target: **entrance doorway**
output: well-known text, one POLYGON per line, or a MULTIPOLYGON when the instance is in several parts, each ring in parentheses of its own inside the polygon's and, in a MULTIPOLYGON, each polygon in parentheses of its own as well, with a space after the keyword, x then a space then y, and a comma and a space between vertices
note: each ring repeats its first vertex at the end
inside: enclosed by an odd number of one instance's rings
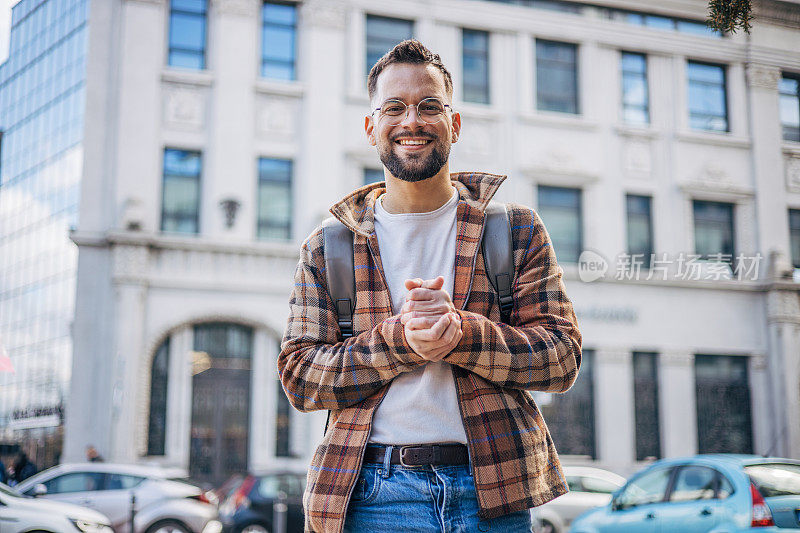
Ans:
POLYGON ((250 374, 252 350, 252 329, 235 324, 216 323, 194 326, 194 350, 192 356, 192 410, 189 472, 193 479, 219 486, 232 474, 246 472, 248 464, 248 452, 250 412, 250 374))

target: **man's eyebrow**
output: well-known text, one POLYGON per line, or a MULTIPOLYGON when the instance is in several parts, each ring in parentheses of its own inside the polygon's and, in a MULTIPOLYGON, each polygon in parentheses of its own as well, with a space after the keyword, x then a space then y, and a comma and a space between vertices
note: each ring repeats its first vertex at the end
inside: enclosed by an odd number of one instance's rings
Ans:
MULTIPOLYGON (((401 97, 395 96, 391 96, 384 99, 383 102, 394 100, 405 102, 405 100, 401 97)), ((420 101, 431 98, 435 98, 442 101, 442 97, 434 95, 427 95, 420 98, 420 101)))

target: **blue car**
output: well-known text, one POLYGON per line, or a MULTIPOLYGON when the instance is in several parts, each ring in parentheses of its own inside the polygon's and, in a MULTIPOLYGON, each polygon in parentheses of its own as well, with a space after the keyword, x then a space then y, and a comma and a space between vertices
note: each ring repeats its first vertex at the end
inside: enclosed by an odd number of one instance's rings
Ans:
POLYGON ((571 533, 701 533, 770 532, 781 533, 800 530, 800 461, 747 455, 731 455, 719 454, 660 460, 635 475, 622 487, 615 492, 609 504, 582 514, 572 524, 571 533))

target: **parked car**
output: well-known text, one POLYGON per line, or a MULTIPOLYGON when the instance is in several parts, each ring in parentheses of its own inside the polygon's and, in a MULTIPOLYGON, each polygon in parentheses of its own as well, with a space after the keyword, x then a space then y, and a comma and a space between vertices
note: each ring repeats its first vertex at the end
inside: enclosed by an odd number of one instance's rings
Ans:
POLYGON ((761 533, 800 530, 800 460, 739 455, 699 455, 692 457, 657 461, 631 478, 624 487, 615 492, 609 504, 581 515, 573 522, 571 531, 575 533, 651 533, 757 532, 761 533))
POLYGON ((69 531, 78 531, 86 533, 113 533, 109 519, 98 512, 81 507, 64 503, 46 501, 29 498, 24 496, 7 485, 0 483, 0 533, 25 533, 29 532, 46 533, 61 533, 69 531))
POLYGON ((219 533, 221 529, 216 506, 199 487, 175 479, 176 472, 155 467, 94 462, 79 464, 63 464, 44 471, 18 484, 17 490, 26 495, 75 504, 92 508, 108 516, 116 533, 130 533, 130 524, 132 497, 135 497, 134 533, 219 533))
POLYGON ((612 472, 599 468, 584 466, 571 466, 567 465, 563 468, 569 492, 539 507, 531 509, 535 533, 566 533, 571 522, 578 516, 587 510, 605 505, 610 502, 612 493, 625 484, 625 478, 612 472))
POLYGON ((286 505, 286 533, 302 532, 304 528, 304 516, 302 504, 302 495, 305 488, 306 473, 283 471, 271 471, 252 474, 227 482, 227 491, 221 496, 220 519, 223 524, 225 533, 272 533, 275 520, 274 508, 276 503, 286 505))

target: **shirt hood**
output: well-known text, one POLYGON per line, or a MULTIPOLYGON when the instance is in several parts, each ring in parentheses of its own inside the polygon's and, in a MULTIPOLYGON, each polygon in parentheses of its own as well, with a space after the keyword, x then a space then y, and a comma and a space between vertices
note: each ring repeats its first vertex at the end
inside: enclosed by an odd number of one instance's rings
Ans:
MULTIPOLYGON (((357 189, 331 207, 330 211, 337 219, 354 232, 369 237, 374 231, 374 209, 377 198, 386 191, 385 181, 367 185, 357 189)), ((476 172, 459 172, 450 174, 451 182, 458 192, 459 202, 464 201, 483 212, 501 184, 508 176, 476 172)))

